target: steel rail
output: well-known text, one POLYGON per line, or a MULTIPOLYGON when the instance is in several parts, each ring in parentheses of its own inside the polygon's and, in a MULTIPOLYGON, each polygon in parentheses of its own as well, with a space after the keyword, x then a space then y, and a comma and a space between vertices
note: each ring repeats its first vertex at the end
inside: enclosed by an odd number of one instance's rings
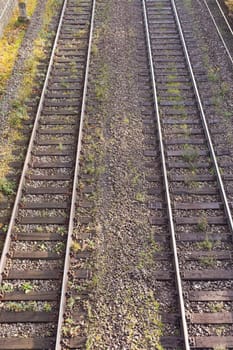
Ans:
POLYGON ((0 283, 2 282, 3 274, 10 245, 12 236, 12 230, 14 226, 18 209, 18 207, 21 197, 25 179, 25 176, 28 169, 31 157, 31 153, 33 145, 36 135, 36 133, 40 118, 46 91, 54 59, 55 53, 56 48, 60 33, 64 16, 64 15, 68 0, 64 0, 60 18, 55 39, 54 40, 53 47, 50 58, 49 64, 40 98, 34 123, 25 160, 19 184, 17 191, 15 200, 8 228, 0 262, 0 283))
POLYGON ((232 235, 233 233, 233 223, 232 216, 227 197, 218 163, 214 149, 207 121, 204 110, 199 92, 196 81, 190 58, 185 40, 180 20, 176 6, 175 0, 170 0, 172 5, 175 17, 179 32, 182 44, 186 59, 192 82, 201 118, 203 127, 207 141, 210 153, 214 166, 220 190, 220 193, 223 201, 225 212, 230 228, 232 235))
MULTIPOLYGON (((206 0, 204 0, 204 3, 207 9, 214 24, 218 34, 228 55, 230 60, 233 66, 233 59, 225 41, 222 35, 218 26, 212 13, 206 0)), ((217 4, 220 9, 223 16, 226 22, 231 34, 233 35, 233 32, 225 16, 225 15, 222 10, 218 2, 216 1, 217 4)))
POLYGON ((218 0, 215 0, 215 2, 216 2, 219 9, 228 27, 229 31, 230 31, 232 36, 233 36, 233 31, 230 24, 229 23, 227 18, 222 9, 221 5, 220 5, 218 0))
POLYGON ((149 27, 146 5, 144 0, 142 0, 146 33, 150 68, 151 75, 153 88, 153 96, 158 130, 160 151, 161 155, 163 176, 167 204, 169 223, 169 229, 170 229, 172 245, 174 258, 174 262, 176 278, 181 316, 182 324, 182 328, 185 346, 185 350, 190 350, 188 331, 187 323, 186 319, 182 285, 179 264, 177 248, 175 233, 175 229, 172 208, 170 194, 168 176, 166 165, 165 151, 164 147, 162 131, 160 115, 158 101, 156 81, 154 67, 152 51, 150 38, 149 27))
POLYGON ((68 236, 66 249, 64 269, 63 274, 61 296, 60 301, 59 316, 57 330, 57 334, 56 341, 55 350, 61 350, 61 343, 62 327, 64 319, 65 308, 66 302, 66 297, 68 278, 68 274, 70 262, 70 253, 72 242, 72 238, 74 223, 76 204, 77 190, 77 186, 79 174, 80 165, 79 161, 80 157, 82 140, 83 127, 85 115, 87 92, 89 74, 91 53, 93 34, 96 4, 96 0, 93 0, 92 4, 92 8, 90 28, 88 48, 87 55, 87 61, 86 65, 85 76, 82 99, 82 104, 80 118, 80 122, 78 140, 76 155, 75 168, 73 182, 73 187, 70 212, 68 232, 68 236))

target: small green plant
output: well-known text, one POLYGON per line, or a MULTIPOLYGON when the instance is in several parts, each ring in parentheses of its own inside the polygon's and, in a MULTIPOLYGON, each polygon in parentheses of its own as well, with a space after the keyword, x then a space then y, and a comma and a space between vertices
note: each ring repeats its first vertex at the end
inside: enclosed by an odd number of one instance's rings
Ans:
POLYGON ((2 232, 5 233, 8 231, 8 225, 4 225, 2 228, 2 232))
POLYGON ((226 111, 224 113, 223 111, 223 115, 225 118, 229 118, 233 115, 232 112, 226 111))
POLYGON ((22 303, 22 307, 23 311, 38 311, 38 306, 36 302, 37 301, 31 301, 27 303, 22 303))
POLYGON ((51 312, 52 311, 52 307, 50 303, 46 302, 45 302, 43 306, 43 310, 46 312, 51 312))
POLYGON ((25 294, 27 294, 34 290, 34 286, 29 282, 26 282, 21 285, 21 289, 23 290, 25 294))
POLYGON ((81 250, 81 246, 79 242, 77 241, 73 241, 71 246, 71 250, 75 253, 77 253, 81 250))
POLYGON ((197 247, 200 249, 208 250, 212 250, 213 246, 213 244, 207 237, 204 241, 197 243, 197 247))
POLYGON ((93 56, 97 56, 97 55, 99 51, 98 46, 95 44, 93 44, 92 47, 92 51, 91 51, 93 56))
POLYGON ((221 104, 222 100, 220 96, 215 96, 212 98, 212 102, 215 107, 219 107, 221 104))
POLYGON ((63 144, 61 143, 59 143, 58 148, 61 152, 63 149, 63 144))
POLYGON ((97 167, 95 172, 97 176, 104 174, 106 169, 105 168, 104 166, 101 166, 97 167))
POLYGON ((57 234, 58 232, 61 236, 65 236, 64 235, 66 231, 67 230, 63 227, 58 227, 57 230, 57 234))
POLYGON ((94 241, 90 239, 86 239, 85 242, 84 246, 88 247, 87 248, 87 249, 92 250, 94 250, 96 246, 94 241))
POLYGON ((8 304, 7 302, 5 306, 7 310, 11 311, 18 312, 22 311, 22 307, 21 303, 13 302, 9 302, 8 304))
POLYGON ((95 168, 92 164, 88 164, 90 165, 86 166, 85 171, 87 174, 92 175, 95 173, 95 168))
POLYGON ((75 326, 75 323, 73 319, 71 318, 67 318, 66 320, 65 318, 64 326, 62 328, 63 335, 66 337, 72 337, 77 336, 80 332, 80 328, 79 326, 75 326))
POLYGON ((203 266, 213 267, 214 266, 216 261, 215 260, 213 257, 204 257, 200 259, 200 261, 203 266))
POLYGON ((205 215, 202 215, 199 219, 197 226, 198 230, 204 232, 206 231, 208 227, 208 223, 207 219, 205 215))
POLYGON ((189 136, 190 134, 190 129, 187 124, 183 124, 179 126, 181 127, 180 128, 183 132, 185 136, 189 136))
POLYGON ((143 194, 139 192, 137 194, 136 192, 135 198, 137 201, 142 203, 145 202, 145 198, 144 194, 143 194))
POLYGON ((209 304, 209 308, 210 312, 215 313, 222 311, 224 308, 224 303, 222 302, 213 303, 215 302, 209 304))
POLYGON ((140 174, 136 174, 133 178, 132 180, 132 184, 135 185, 137 185, 140 179, 141 174, 140 176, 140 174))
POLYGON ((187 144, 185 144, 184 147, 184 151, 182 156, 185 161, 191 163, 193 163, 198 157, 198 153, 196 149, 187 144))
POLYGON ((9 302, 5 304, 6 310, 11 311, 17 312, 26 311, 37 311, 38 309, 37 303, 35 301, 31 301, 27 303, 23 302, 9 302))
POLYGON ((38 250, 43 251, 47 251, 47 245, 45 243, 41 243, 37 245, 38 249, 38 250))
POLYGON ((170 94, 179 95, 180 94, 180 90, 176 88, 170 88, 166 91, 170 94))
POLYGON ((35 230, 37 231, 35 232, 43 232, 43 227, 41 226, 37 226, 35 230))
POLYGON ((65 244, 62 242, 58 242, 55 246, 54 251, 58 254, 62 254, 64 252, 65 248, 65 244))
POLYGON ((88 31, 84 28, 79 30, 78 31, 75 36, 77 37, 75 38, 80 38, 86 34, 87 32, 88 31))
POLYGON ((230 90, 229 86, 227 82, 222 82, 221 85, 221 93, 222 97, 224 97, 228 94, 230 90))
POLYGON ((71 310, 75 304, 75 298, 74 297, 70 297, 69 299, 68 297, 67 303, 67 307, 71 310))
POLYGON ((14 289, 12 284, 11 283, 7 283, 3 282, 3 283, 0 287, 0 293, 8 293, 13 292, 14 289))
POLYGON ((216 332, 217 336, 222 336, 224 334, 225 328, 224 326, 218 326, 220 327, 216 327, 216 332))
POLYGON ((217 82, 219 79, 219 71, 218 73, 219 69, 217 68, 210 68, 208 72, 208 76, 209 80, 213 82, 217 82))
POLYGON ((164 350, 163 346, 159 344, 156 345, 156 350, 164 350))
POLYGON ((86 156, 86 160, 89 162, 93 163, 95 159, 95 155, 92 153, 88 153, 86 156))
POLYGON ((0 179, 0 190, 3 194, 8 196, 14 194, 15 192, 15 183, 12 181, 6 180, 8 179, 2 178, 4 179, 0 179))

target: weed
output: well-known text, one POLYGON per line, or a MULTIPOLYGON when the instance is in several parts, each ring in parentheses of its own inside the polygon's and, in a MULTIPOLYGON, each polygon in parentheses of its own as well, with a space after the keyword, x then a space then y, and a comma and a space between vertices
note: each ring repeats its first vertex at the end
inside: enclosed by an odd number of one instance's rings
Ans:
POLYGON ((46 312, 51 312, 52 311, 52 307, 50 303, 46 302, 45 302, 43 306, 43 310, 46 312))
POLYGON ((59 143, 58 148, 61 152, 63 149, 63 144, 61 143, 59 143))
POLYGON ((218 345, 220 346, 214 346, 213 350, 226 350, 226 346, 222 345, 218 345))
POLYGON ((90 162, 94 162, 95 159, 95 155, 91 153, 88 153, 86 157, 86 160, 90 162))
POLYGON ((215 96, 212 98, 212 102, 215 107, 219 107, 221 104, 222 100, 220 96, 215 96))
POLYGON ((228 94, 230 90, 229 86, 227 82, 222 82, 221 85, 221 93, 222 97, 224 97, 228 94))
POLYGON ((201 264, 205 266, 212 267, 214 266, 216 261, 215 260, 213 257, 204 257, 200 259, 201 264))
POLYGON ((224 303, 222 302, 218 302, 216 303, 210 303, 209 306, 210 312, 214 313, 222 311, 224 308, 224 303))
POLYGON ((208 223, 207 219, 205 215, 202 215, 199 219, 197 226, 198 230, 205 232, 206 231, 208 227, 208 223))
POLYGON ((74 253, 78 253, 81 249, 81 246, 79 242, 75 241, 73 241, 72 244, 71 249, 74 253))
POLYGON ((5 224, 2 228, 2 232, 5 233, 7 233, 8 229, 8 225, 5 224))
POLYGON ((64 324, 62 328, 63 335, 66 337, 72 337, 77 336, 80 332, 80 328, 79 326, 75 326, 75 323, 73 319, 71 318, 66 318, 64 324))
POLYGON ((34 290, 34 289, 33 285, 29 282, 26 282, 21 285, 21 289, 23 290, 25 294, 27 294, 34 290))
POLYGON ((145 202, 145 198, 144 194, 143 194, 139 192, 137 194, 136 192, 135 198, 137 201, 142 203, 145 202))
POLYGON ((167 77, 169 81, 175 80, 177 77, 177 76, 173 74, 169 74, 167 77))
POLYGON ((220 327, 216 327, 216 332, 217 336, 222 336, 223 335, 225 330, 225 326, 218 326, 220 327))
POLYGON ((86 239, 84 243, 84 245, 87 249, 94 250, 96 246, 94 241, 90 239, 86 239))
POLYGON ((37 311, 38 309, 37 303, 35 301, 31 301, 27 303, 23 302, 7 302, 5 305, 6 310, 11 311, 17 312, 26 311, 37 311))
POLYGON ((190 134, 190 130, 187 124, 184 124, 180 125, 180 128, 186 136, 189 136, 190 134))
POLYGON ((194 163, 192 162, 196 161, 197 157, 198 157, 198 153, 196 149, 187 144, 185 144, 184 147, 184 152, 182 156, 185 161, 189 163, 194 163))
POLYGON ((232 115, 232 113, 228 111, 224 111, 226 112, 223 112, 223 116, 226 118, 230 118, 232 115))
POLYGON ((87 174, 91 175, 95 174, 95 168, 92 164, 88 164, 90 165, 86 166, 85 170, 87 174))
POLYGON ((217 68, 210 68, 208 72, 208 76, 209 80, 213 82, 217 82, 219 79, 219 71, 218 73, 219 69, 217 68))
POLYGON ((68 297, 67 303, 67 307, 71 310, 75 304, 75 298, 74 297, 70 297, 69 299, 68 297))
POLYGON ((132 184, 135 185, 137 185, 140 179, 141 175, 140 174, 136 174, 133 178, 132 180, 132 184))
POLYGON ((19 312, 22 311, 22 307, 23 308, 21 304, 22 303, 13 302, 9 302, 5 304, 6 309, 9 311, 19 312))
POLYGON ((41 243, 37 245, 38 249, 38 250, 43 251, 47 251, 47 249, 48 249, 46 244, 45 243, 41 243))
POLYGON ((66 231, 64 227, 59 227, 58 226, 57 231, 61 236, 65 236, 64 235, 66 231))
POLYGON ((172 87, 167 90, 167 91, 169 94, 180 95, 180 90, 176 88, 172 88, 172 87))
POLYGON ((8 293, 13 292, 14 289, 12 284, 10 283, 6 283, 4 282, 0 287, 0 293, 8 293))
POLYGON ((56 244, 54 250, 57 254, 62 254, 64 252, 65 248, 65 244, 63 242, 59 242, 57 243, 56 244))
POLYGON ((80 38, 84 36, 87 32, 88 31, 84 28, 85 29, 81 29, 75 34, 76 38, 80 38))
POLYGON ((104 64, 101 69, 100 72, 100 76, 95 86, 95 92, 97 100, 102 101, 106 99, 108 91, 109 79, 109 77, 108 68, 106 64, 104 64))
POLYGON ((93 44, 92 47, 92 51, 91 51, 93 56, 97 56, 99 51, 98 48, 99 47, 95 44, 93 44))
POLYGON ((0 180, 0 190, 3 194, 8 196, 14 194, 15 192, 15 188, 16 186, 14 182, 12 181, 10 181, 4 178, 3 178, 1 179, 0 180))
POLYGON ((200 249, 208 250, 212 250, 213 246, 213 244, 208 238, 208 236, 204 241, 197 243, 197 247, 200 249))
POLYGON ((101 167, 96 168, 96 174, 97 176, 101 175, 105 173, 105 167, 103 166, 99 166, 101 167))

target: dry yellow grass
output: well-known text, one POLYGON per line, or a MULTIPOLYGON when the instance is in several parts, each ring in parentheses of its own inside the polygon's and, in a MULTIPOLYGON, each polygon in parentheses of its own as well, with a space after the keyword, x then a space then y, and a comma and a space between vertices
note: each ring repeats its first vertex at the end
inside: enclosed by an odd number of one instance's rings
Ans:
MULTIPOLYGON (((28 118, 26 109, 25 102, 29 97, 32 91, 37 71, 37 66, 41 58, 44 58, 44 50, 46 42, 46 37, 48 34, 48 27, 54 13, 59 5, 60 7, 61 0, 48 0, 46 6, 43 21, 42 29, 38 34, 37 39, 32 43, 33 47, 32 54, 25 63, 24 70, 24 77, 21 85, 20 92, 17 99, 12 102, 12 109, 9 115, 9 129, 3 132, 4 136, 4 143, 0 149, 1 162, 0 167, 0 201, 3 195, 1 192, 1 180, 3 181, 10 170, 9 163, 15 159, 12 153, 14 149, 14 142, 22 138, 22 121, 28 118)), ((4 84, 11 74, 20 44, 18 40, 22 41, 25 31, 25 29, 20 28, 20 31, 15 34, 11 31, 17 21, 18 13, 16 10, 8 26, 5 31, 4 36, 0 42, 0 98, 1 96, 1 86, 4 90, 4 85, 1 80, 2 75, 4 78, 4 84), (10 62, 7 70, 2 71, 2 65, 7 63, 7 56, 10 62), (10 37, 13 38, 12 48, 6 39, 10 37), (1 51, 4 46, 6 51, 1 51), (17 38, 14 36, 17 34, 17 38)), ((30 17, 33 13, 37 2, 37 0, 30 0, 30 6, 28 0, 27 13, 30 17)))
MULTIPOLYGON (((18 7, 14 11, 9 23, 5 29, 2 37, 0 40, 0 95, 3 93, 8 79, 11 75, 18 52, 19 48, 21 45, 26 29, 26 25, 17 21, 18 15, 18 7)), ((38 0, 31 0, 27 6, 27 12, 30 17, 33 14, 38 0)))
POLYGON ((225 0, 225 2, 227 6, 229 9, 229 11, 233 13, 233 0, 225 0))

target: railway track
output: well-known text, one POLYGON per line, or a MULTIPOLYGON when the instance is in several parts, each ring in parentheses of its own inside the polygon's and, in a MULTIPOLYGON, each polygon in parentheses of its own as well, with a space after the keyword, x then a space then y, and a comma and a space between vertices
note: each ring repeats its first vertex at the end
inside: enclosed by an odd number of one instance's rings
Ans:
POLYGON ((226 51, 231 64, 233 64, 233 46, 232 41, 233 35, 233 31, 227 17, 224 12, 218 0, 213 1, 205 0, 204 1, 204 3, 207 9, 219 36, 226 51))
POLYGON ((63 7, 46 77, 22 173, 0 263, 1 283, 1 314, 0 349, 59 349, 62 318, 64 291, 69 253, 71 243, 72 225, 75 207, 75 199, 78 177, 79 159, 87 84, 95 4, 92 0, 79 1, 65 0, 63 7))
MULTIPOLYGON (((175 0, 147 1, 142 0, 146 30, 149 61, 153 91, 154 119, 151 106, 146 106, 144 112, 145 138, 149 148, 145 155, 153 160, 155 166, 162 168, 163 178, 163 191, 161 187, 161 177, 153 175, 149 178, 152 187, 148 193, 154 199, 149 203, 152 213, 150 222, 158 234, 155 237, 162 247, 162 251, 157 254, 158 272, 155 277, 162 290, 170 289, 169 295, 171 302, 169 309, 160 315, 165 325, 161 342, 164 348, 206 349, 229 348, 233 347, 232 322, 232 229, 231 204, 226 197, 231 195, 231 189, 225 189, 218 160, 225 156, 225 150, 218 151, 217 157, 208 124, 211 124, 211 131, 220 131, 217 121, 210 118, 208 123, 200 96, 185 40, 191 33, 185 32, 185 37, 180 23, 175 0), (157 141, 155 143, 154 132, 150 126, 155 123, 157 141), (176 285, 176 293, 171 291, 176 285), (177 308, 177 295, 180 303, 177 308)), ((159 300, 163 305, 163 294, 159 300)), ((199 66, 199 75, 203 69, 199 66)))

